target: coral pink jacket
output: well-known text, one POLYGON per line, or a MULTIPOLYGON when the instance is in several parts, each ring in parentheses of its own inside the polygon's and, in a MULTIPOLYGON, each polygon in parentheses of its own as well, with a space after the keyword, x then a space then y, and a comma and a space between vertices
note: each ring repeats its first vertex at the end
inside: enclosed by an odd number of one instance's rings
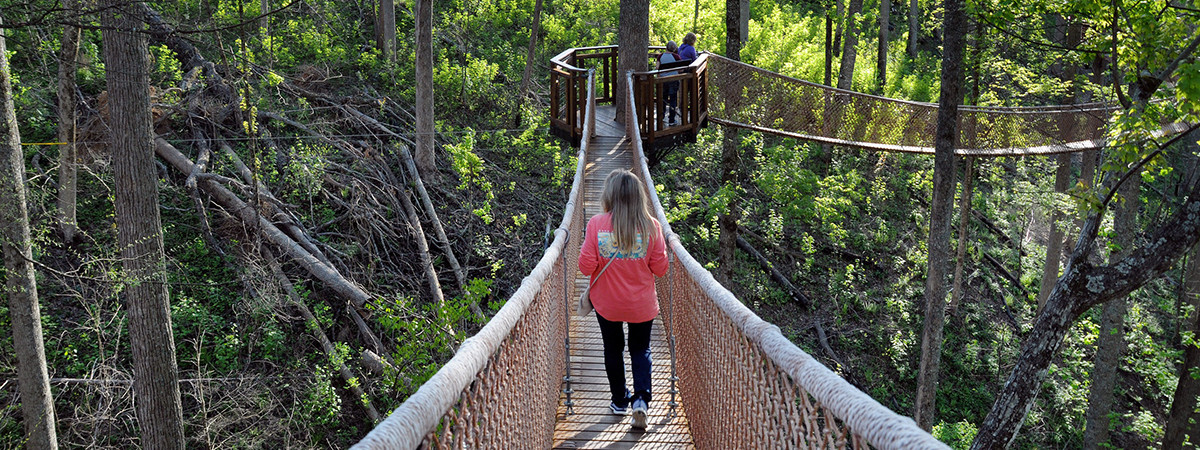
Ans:
POLYGON ((654 234, 648 243, 644 234, 639 233, 633 250, 630 255, 621 254, 597 280, 596 275, 616 253, 610 212, 593 216, 587 224, 585 240, 581 249, 578 265, 580 272, 591 277, 592 286, 589 296, 597 313, 609 321, 637 323, 650 321, 658 315, 659 309, 654 283, 655 276, 664 276, 669 268, 661 227, 656 220, 654 234))

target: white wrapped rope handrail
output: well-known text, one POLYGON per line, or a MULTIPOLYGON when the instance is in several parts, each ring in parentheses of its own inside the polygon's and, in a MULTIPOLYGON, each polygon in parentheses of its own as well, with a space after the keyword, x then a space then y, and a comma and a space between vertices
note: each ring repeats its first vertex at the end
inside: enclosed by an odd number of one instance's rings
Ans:
MULTIPOLYGON (((849 383, 784 337, 778 327, 761 319, 715 279, 712 274, 691 256, 669 224, 651 176, 641 143, 638 126, 627 127, 641 176, 646 184, 655 212, 672 251, 688 275, 751 342, 759 346, 762 352, 791 377, 797 384, 847 425, 852 432, 861 436, 870 444, 881 449, 948 449, 949 447, 918 427, 912 419, 895 413, 849 383)), ((636 108, 626 109, 628 116, 627 123, 636 123, 636 108)), ((633 82, 631 74, 625 74, 629 94, 633 91, 633 82)), ((633 101, 631 94, 627 104, 631 105, 633 101)))
MULTIPOLYGON (((351 449, 408 449, 418 447, 454 405, 459 402, 460 395, 472 384, 513 330, 546 282, 568 243, 568 231, 572 225, 582 192, 587 149, 586 138, 580 150, 572 186, 559 228, 554 231, 555 238, 535 267, 496 315, 475 335, 465 340, 453 357, 412 395, 351 449)), ((594 106, 594 73, 588 70, 588 105, 594 106)), ((591 130, 591 120, 585 120, 585 137, 591 130)))

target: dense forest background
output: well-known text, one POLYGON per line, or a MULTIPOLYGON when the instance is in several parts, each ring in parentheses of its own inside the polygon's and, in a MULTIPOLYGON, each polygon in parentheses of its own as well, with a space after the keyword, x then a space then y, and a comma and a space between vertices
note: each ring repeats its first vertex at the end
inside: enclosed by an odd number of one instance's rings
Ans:
MULTIPOLYGON (((574 148, 548 135, 548 59, 567 48, 617 43, 617 0, 433 0, 433 84, 436 169, 417 183, 407 155, 417 147, 414 4, 395 3, 395 55, 380 47, 376 4, 369 1, 176 1, 147 2, 174 34, 149 36, 152 117, 154 132, 190 161, 208 160, 203 176, 161 158, 156 165, 170 307, 187 444, 195 448, 348 447, 372 428, 371 410, 385 414, 400 404, 502 305, 541 255, 551 225, 560 219, 576 162, 574 148), (343 289, 286 258, 262 230, 240 219, 240 209, 214 201, 209 185, 219 185, 283 224, 285 233, 369 294, 349 302, 343 289), (528 52, 537 4, 541 5, 534 51, 528 52), (434 234, 433 222, 441 222, 447 246, 434 234)), ((738 182, 722 184, 722 127, 704 129, 695 143, 669 149, 652 171, 673 225, 696 258, 732 275, 731 291, 800 346, 886 406, 905 416, 913 413, 924 313, 933 157, 828 147, 744 131, 738 135, 738 182), (780 269, 814 306, 806 308, 742 252, 729 267, 718 267, 718 218, 734 198, 743 238, 780 269)), ((121 293, 134 284, 121 268, 102 27, 97 5, 32 1, 0 3, 21 140, 42 325, 60 444, 65 447, 128 448, 142 444, 134 403, 129 320, 121 293), (77 151, 77 233, 70 237, 60 224, 60 78, 64 36, 79 29, 73 86, 77 151)), ((961 160, 954 237, 961 269, 948 311, 933 434, 957 449, 969 446, 1015 363, 1050 285, 1043 282, 1045 261, 1066 261, 1085 216, 1097 210, 1105 176, 1131 166, 1117 149, 1067 156, 961 160), (1055 185, 1063 166, 1069 181, 1055 185)), ((1194 2, 1141 3, 1053 2, 1013 5, 985 0, 967 3, 966 104, 1032 106, 1091 101, 1119 102, 1121 87, 1147 83, 1192 40, 1200 21, 1194 2), (1114 13, 1124 21, 1107 34, 1114 13)), ((1091 308, 1072 324, 1013 448, 1150 447, 1162 443, 1171 407, 1194 335, 1192 258, 1185 258, 1126 297, 1114 331, 1102 331, 1103 307, 1091 308), (1095 371, 1108 367, 1116 376, 1099 441, 1084 437, 1095 371), (1105 334, 1121 336, 1114 364, 1096 364, 1098 343, 1105 334)), ((753 1, 741 61, 794 77, 826 84, 844 77, 852 90, 924 102, 938 102, 944 12, 939 2, 893 2, 882 26, 878 0, 825 2, 753 1), (849 35, 859 62, 838 74, 849 35), (883 71, 876 60, 882 28, 885 38, 883 71)), ((1097 261, 1107 261, 1169 217, 1195 181, 1197 138, 1191 135, 1145 159, 1135 191, 1112 202, 1134 211, 1131 240, 1121 240, 1110 213, 1101 224, 1097 261)), ((695 30, 700 50, 725 53, 726 2, 650 0, 650 44, 659 46, 695 30)), ((1160 89, 1138 120, 1116 117, 1113 134, 1191 114, 1200 67, 1188 56, 1160 89)), ((0 311, 0 447, 20 447, 25 439, 7 302, 0 311)), ((1143 148, 1125 156, 1136 163, 1150 152, 1143 148)))

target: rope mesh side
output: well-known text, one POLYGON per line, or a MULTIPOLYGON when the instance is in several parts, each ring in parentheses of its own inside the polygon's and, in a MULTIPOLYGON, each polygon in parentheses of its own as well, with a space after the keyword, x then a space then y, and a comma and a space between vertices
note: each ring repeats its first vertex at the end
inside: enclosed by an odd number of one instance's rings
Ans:
MULTIPOLYGON (((933 153, 937 104, 904 101, 833 88, 785 76, 710 53, 708 62, 712 84, 732 89, 712 89, 708 113, 715 122, 821 142, 865 148, 916 153, 933 153)), ((1099 148, 1103 144, 1104 126, 1116 107, 1103 103, 1025 108, 959 107, 960 142, 956 146, 958 154, 973 156, 994 156, 1050 154, 1099 148)))
MULTIPOLYGON (((636 118, 631 107, 626 127, 634 149, 635 164, 649 191, 656 215, 669 241, 668 249, 682 268, 673 278, 657 280, 656 289, 661 299, 670 291, 678 305, 670 310, 676 326, 678 382, 694 440, 700 448, 722 448, 732 445, 740 448, 797 447, 822 449, 870 448, 899 449, 908 448, 941 449, 949 448, 918 427, 912 419, 894 413, 838 376, 785 338, 776 327, 762 320, 713 279, 712 275, 688 253, 670 227, 650 174, 636 125, 630 126, 636 118)), ((633 81, 631 75, 626 79, 632 93, 633 81)))

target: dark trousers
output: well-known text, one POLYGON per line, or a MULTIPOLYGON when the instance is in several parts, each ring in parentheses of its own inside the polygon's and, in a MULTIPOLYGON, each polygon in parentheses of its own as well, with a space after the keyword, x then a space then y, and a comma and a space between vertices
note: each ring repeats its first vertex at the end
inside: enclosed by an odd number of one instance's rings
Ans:
POLYGON ((676 81, 672 82, 664 83, 664 108, 667 109, 667 118, 669 122, 673 122, 675 119, 678 101, 678 92, 680 88, 680 81, 676 81))
POLYGON ((651 398, 651 367, 650 338, 653 321, 638 323, 629 323, 629 345, 634 383, 634 393, 631 397, 626 387, 625 369, 623 356, 625 345, 625 334, 622 327, 623 322, 614 322, 608 320, 596 313, 603 340, 605 366, 613 401, 617 406, 624 407, 637 398, 641 398, 649 405, 651 398))

